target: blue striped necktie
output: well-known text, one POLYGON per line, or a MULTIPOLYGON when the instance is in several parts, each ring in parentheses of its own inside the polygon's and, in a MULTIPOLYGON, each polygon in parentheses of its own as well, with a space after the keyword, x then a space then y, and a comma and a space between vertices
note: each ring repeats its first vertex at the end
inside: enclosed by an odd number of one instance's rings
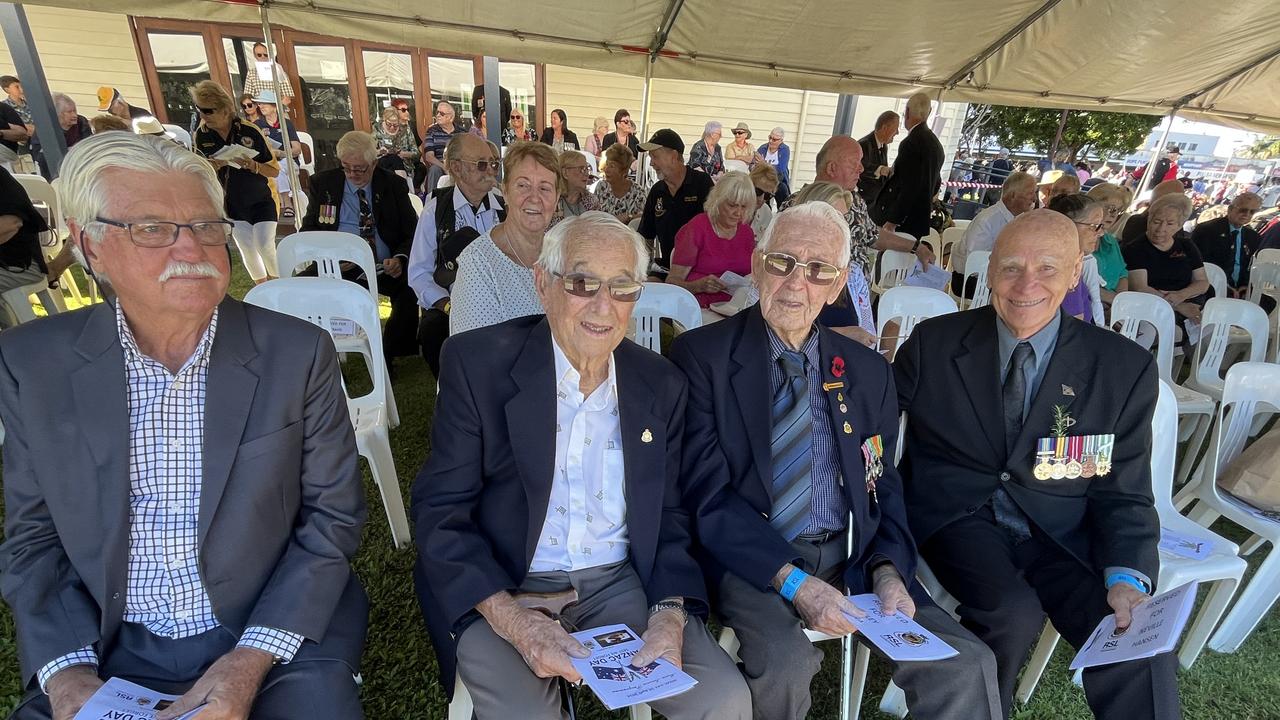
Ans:
POLYGON ((786 540, 791 541, 810 523, 810 503, 812 495, 811 473, 813 458, 812 418, 809 402, 809 382, 804 368, 805 356, 798 352, 784 350, 778 359, 785 377, 772 402, 772 414, 771 452, 773 472, 771 525, 781 533, 786 540))

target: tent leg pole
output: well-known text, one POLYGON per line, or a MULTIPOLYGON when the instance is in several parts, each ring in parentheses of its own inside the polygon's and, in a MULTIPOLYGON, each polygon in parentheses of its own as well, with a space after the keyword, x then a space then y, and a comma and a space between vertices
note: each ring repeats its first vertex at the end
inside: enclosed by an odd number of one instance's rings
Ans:
POLYGON ((1173 122, 1179 109, 1176 105, 1168 115, 1168 122, 1147 164, 1147 170, 1143 174, 1143 178, 1135 192, 1134 197, 1130 210, 1136 209, 1140 197, 1147 189, 1152 188, 1160 181, 1153 180, 1153 173, 1156 160, 1164 148, 1170 134, 1173 122))
MULTIPOLYGON (((652 75, 653 66, 656 61, 656 56, 650 56, 646 64, 642 97, 641 123, 639 128, 633 128, 633 132, 638 133, 642 132, 648 135, 652 135, 649 129, 649 118, 651 105, 652 75)), ((641 153, 640 163, 637 174, 637 182, 643 184, 647 176, 649 164, 649 157, 647 153, 641 153)), ((645 137, 641 135, 638 139, 643 142, 645 137)))
POLYGON ((277 99, 277 114, 280 125, 286 173, 289 179, 290 191, 289 203, 293 207, 295 227, 301 227, 302 217, 298 212, 297 193, 301 192, 297 170, 292 153, 289 131, 288 107, 283 102, 284 97, 281 74, 275 70, 281 66, 277 63, 266 1, 259 3, 264 40, 268 53, 268 60, 272 65, 273 88, 277 99))
POLYGON ((0 25, 12 56, 15 70, 28 92, 29 106, 38 135, 41 139, 41 147, 52 178, 58 177, 61 164, 67 152, 65 136, 57 119, 57 113, 33 37, 22 5, 0 1, 0 25))

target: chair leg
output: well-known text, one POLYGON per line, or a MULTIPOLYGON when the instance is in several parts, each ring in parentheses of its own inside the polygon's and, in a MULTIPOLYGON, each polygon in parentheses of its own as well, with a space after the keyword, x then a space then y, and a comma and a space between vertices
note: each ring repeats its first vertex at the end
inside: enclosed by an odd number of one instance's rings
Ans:
POLYGON ((51 315, 67 311, 67 307, 61 291, 51 289, 47 287, 36 294, 48 315, 51 315))
POLYGON ((1246 542, 1241 545, 1240 555, 1243 557, 1248 557, 1261 547, 1267 543, 1267 539, 1254 533, 1246 542))
POLYGON ((1204 445, 1205 440, 1214 421, 1211 414, 1197 416, 1194 428, 1183 452, 1182 459, 1178 464, 1177 475, 1175 479, 1176 485, 1182 485, 1191 481, 1193 469, 1199 474, 1204 469, 1197 465, 1196 461, 1204 445))
POLYGON ((1236 651, 1256 627, 1280 594, 1280 551, 1274 549, 1259 567, 1216 632, 1209 641, 1209 647, 1217 652, 1231 653, 1236 651))
POLYGON ((368 442, 362 442, 361 454, 368 460, 372 474, 377 485, 385 508, 391 531, 394 546, 398 549, 408 546, 410 539, 410 534, 406 511, 398 481, 386 429, 378 429, 368 432, 368 442))
POLYGON ((735 664, 742 661, 738 653, 740 644, 733 629, 725 626, 722 630, 718 639, 718 644, 731 659, 735 664))
POLYGON ((1206 598, 1204 604, 1188 631, 1178 655, 1179 662, 1184 670, 1192 667, 1214 628, 1222 617, 1235 592, 1239 582, 1238 578, 1227 578, 1214 581, 1206 598))
POLYGON ((394 393, 390 381, 389 368, 386 373, 387 378, 386 387, 386 399, 385 399, 388 416, 389 428, 395 428, 400 425, 400 419, 394 393))
POLYGON ((1022 703, 1028 702, 1035 690, 1054 652, 1059 639, 1059 634, 1051 623, 1047 623, 1029 661, 1028 662, 1014 696, 1022 703))
POLYGON ((879 707, 880 711, 888 714, 900 719, 907 717, 909 711, 906 700, 905 692, 900 688, 894 682, 890 681, 882 697, 879 707))
POLYGON ((870 649, 855 640, 850 636, 845 636, 842 640, 842 671, 841 716, 844 720, 859 720, 863 695, 865 690, 870 658, 870 649))
POLYGON ((455 678, 455 686, 453 698, 448 708, 447 720, 473 720, 474 708, 472 699, 460 676, 455 678))
POLYGON ((1196 505, 1191 511, 1187 513, 1187 517, 1203 527, 1208 528, 1216 521, 1220 514, 1206 503, 1202 502, 1196 505))
POLYGON ((649 706, 642 703, 629 707, 629 720, 652 720, 652 712, 649 706))

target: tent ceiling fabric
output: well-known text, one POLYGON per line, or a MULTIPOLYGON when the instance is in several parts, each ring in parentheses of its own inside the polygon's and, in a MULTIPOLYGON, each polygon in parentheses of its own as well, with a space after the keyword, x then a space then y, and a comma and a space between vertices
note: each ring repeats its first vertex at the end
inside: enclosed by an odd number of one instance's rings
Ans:
MULTIPOLYGON (((674 26, 652 73, 656 77, 767 85, 855 94, 902 96, 920 89, 947 100, 1058 108, 1099 109, 1160 115, 1179 105, 1181 115, 1266 132, 1280 131, 1280 1, 1246 0, 1208 5, 1182 0, 910 0, 875 4, 861 0, 741 0, 730 5, 710 0, 560 0, 537 2, 536 12, 513 12, 510 0, 468 0, 460 3, 408 0, 270 0, 271 22, 297 30, 461 53, 497 55, 505 60, 552 63, 636 75, 644 74, 646 55, 668 10, 678 5, 674 26), (970 73, 957 75, 977 60, 970 73)), ((158 17, 258 24, 256 4, 215 0, 34 0, 40 4, 158 17)))

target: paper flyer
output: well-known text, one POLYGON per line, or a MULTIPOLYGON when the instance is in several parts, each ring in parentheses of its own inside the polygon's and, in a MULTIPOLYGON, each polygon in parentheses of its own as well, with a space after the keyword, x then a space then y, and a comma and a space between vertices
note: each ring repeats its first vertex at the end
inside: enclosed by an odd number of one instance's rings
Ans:
POLYGON ((750 287, 750 280, 743 276, 732 271, 725 271, 719 278, 722 283, 731 291, 738 288, 750 287))
POLYGON ((1214 544, 1210 541, 1187 535, 1162 527, 1159 549, 1174 555, 1195 560, 1199 560, 1209 556, 1214 544))
POLYGON ((631 659, 643 644, 639 635, 623 624, 605 626, 573 633, 573 637, 593 653, 590 657, 582 659, 573 658, 572 662, 586 683, 596 694, 608 710, 615 710, 641 703, 647 703, 673 696, 686 691, 697 684, 696 680, 664 659, 660 659, 642 668, 631 668, 631 659))
POLYGON ((865 612, 865 618, 850 617, 852 622, 863 635, 890 658, 896 661, 925 661, 945 659, 957 655, 957 651, 935 635, 901 612, 888 616, 882 611, 880 601, 874 593, 849 596, 850 602, 865 612))
POLYGON ((1150 657, 1173 650, 1186 624, 1195 601, 1197 583, 1194 581, 1154 597, 1133 610, 1129 627, 1123 631, 1116 631, 1114 614, 1105 617, 1069 665, 1072 670, 1150 657))
MULTIPOLYGON (((179 696, 159 693, 120 678, 111 678, 92 696, 75 716, 73 720, 154 720, 156 712, 162 710, 172 704, 179 696)), ((203 708, 197 708, 181 716, 177 720, 186 720, 197 717, 203 708)))
POLYGON ((257 155, 257 151, 238 144, 230 144, 221 148, 210 157, 217 160, 229 162, 242 158, 247 159, 254 159, 257 155))

